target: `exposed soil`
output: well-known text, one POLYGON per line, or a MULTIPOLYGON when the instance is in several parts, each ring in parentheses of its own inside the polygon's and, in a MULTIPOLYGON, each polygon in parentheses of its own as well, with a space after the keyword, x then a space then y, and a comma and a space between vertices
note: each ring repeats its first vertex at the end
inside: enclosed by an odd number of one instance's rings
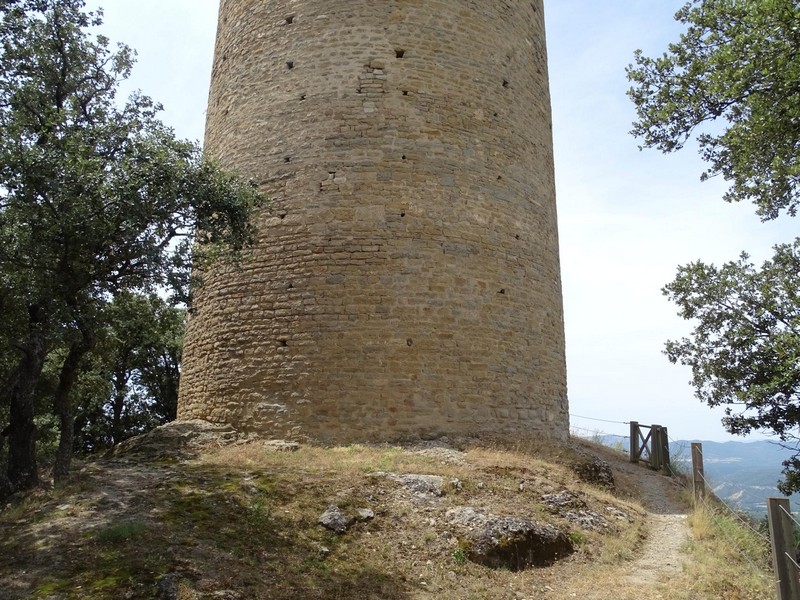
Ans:
POLYGON ((454 448, 439 443, 404 449, 353 447, 327 450, 304 447, 295 452, 242 443, 229 429, 195 430, 174 425, 162 440, 159 433, 128 445, 117 457, 84 464, 69 489, 35 493, 21 505, 0 511, 0 599, 211 598, 234 600, 254 598, 385 599, 440 598, 467 599, 582 598, 603 599, 636 597, 635 590, 648 590, 649 598, 659 598, 659 585, 682 568, 681 548, 688 534, 685 514, 677 498, 677 487, 670 479, 624 461, 624 455, 591 448, 612 466, 618 489, 616 496, 578 480, 573 467, 588 451, 512 452, 495 448, 454 448), (557 565, 518 572, 492 569, 468 562, 444 516, 448 508, 468 505, 493 514, 532 517, 567 532, 576 542, 577 552, 557 565), (374 510, 375 520, 358 523, 344 535, 331 534, 317 523, 318 516, 332 503, 352 512, 361 508, 374 510), (420 494, 402 484, 403 478, 375 477, 374 472, 427 473, 444 479, 442 495, 420 494), (573 516, 546 510, 542 495, 564 492, 574 495, 594 521, 575 521, 573 516), (591 582, 598 563, 602 565, 602 585, 591 582), (634 500, 640 494, 645 509, 634 500))
POLYGON ((650 585, 657 582, 667 582, 671 576, 682 570, 682 564, 685 559, 682 549, 689 540, 690 531, 687 522, 686 505, 677 498, 677 492, 674 482, 649 470, 632 466, 628 467, 639 483, 643 503, 648 512, 648 536, 637 559, 627 570, 626 579, 632 584, 650 585))
POLYGON ((632 559, 604 570, 601 580, 592 583, 579 578, 570 580, 559 593, 558 598, 585 598, 591 600, 624 600, 646 597, 658 600, 670 598, 669 586, 675 576, 681 573, 687 557, 684 551, 690 537, 686 504, 680 499, 681 485, 678 481, 646 468, 619 459, 615 460, 613 455, 604 454, 604 458, 610 458, 617 476, 626 475, 638 487, 638 496, 645 510, 643 541, 636 548, 632 559))

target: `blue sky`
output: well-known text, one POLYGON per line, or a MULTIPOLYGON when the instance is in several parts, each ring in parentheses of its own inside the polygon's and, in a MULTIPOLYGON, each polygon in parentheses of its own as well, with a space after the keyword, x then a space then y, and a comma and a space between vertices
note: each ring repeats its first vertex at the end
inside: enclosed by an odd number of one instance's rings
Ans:
MULTIPOLYGON (((693 397, 687 369, 670 364, 661 352, 665 340, 687 334, 689 329, 659 290, 673 278, 677 265, 698 259, 717 262, 735 259, 744 248, 758 261, 769 256, 771 245, 792 239, 791 220, 762 224, 748 205, 729 205, 720 199, 726 187, 724 181, 698 181, 704 166, 692 148, 668 157, 654 150, 638 151, 637 141, 628 134, 635 116, 632 104, 626 96, 625 68, 638 47, 650 55, 661 52, 679 35, 680 27, 671 17, 683 2, 670 0, 631 0, 611 2, 592 0, 550 0, 546 6, 566 333, 570 410, 575 429, 626 434, 626 425, 585 419, 590 417, 619 422, 634 420, 667 426, 673 439, 731 440, 720 424, 721 411, 712 411, 693 397)), ((217 0, 88 0, 89 8, 104 6, 106 23, 102 31, 115 41, 123 41, 139 52, 130 89, 140 89, 165 105, 164 120, 183 138, 202 140, 218 4, 217 0)))

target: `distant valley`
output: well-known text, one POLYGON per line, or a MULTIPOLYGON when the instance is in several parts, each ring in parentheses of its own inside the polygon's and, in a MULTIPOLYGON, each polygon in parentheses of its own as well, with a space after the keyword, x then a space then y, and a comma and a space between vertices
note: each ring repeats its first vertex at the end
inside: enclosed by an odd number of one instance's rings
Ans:
MULTIPOLYGON (((782 478, 783 461, 791 457, 794 451, 769 440, 761 440, 749 442, 723 442, 701 441, 703 450, 705 477, 715 494, 733 508, 745 511, 756 517, 760 517, 766 514, 766 498, 780 496, 776 483, 782 478)), ((691 472, 691 462, 690 441, 670 442, 670 452, 672 461, 676 468, 686 472, 691 472)), ((600 435, 598 440, 605 445, 616 448, 622 448, 628 453, 628 438, 609 435, 600 435)), ((793 511, 800 510, 800 495, 794 495, 791 499, 793 511)))

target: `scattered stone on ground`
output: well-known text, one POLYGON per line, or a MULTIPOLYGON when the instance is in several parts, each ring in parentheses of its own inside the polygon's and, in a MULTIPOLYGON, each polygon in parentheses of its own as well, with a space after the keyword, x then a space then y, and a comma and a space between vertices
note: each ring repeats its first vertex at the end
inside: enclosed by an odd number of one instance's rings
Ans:
POLYGON ((372 477, 383 477, 401 484, 410 491, 413 495, 424 498, 439 497, 443 495, 444 478, 436 475, 412 474, 400 474, 388 472, 375 472, 368 475, 372 477))
POLYGON ((300 449, 300 445, 298 442, 283 440, 269 440, 262 443, 267 450, 282 452, 294 452, 300 449))
POLYGON ((426 448, 416 451, 416 453, 436 459, 442 463, 458 465, 459 464, 464 464, 465 460, 465 453, 455 449, 443 447, 437 447, 435 448, 426 448))
POLYGON ((357 521, 354 517, 345 513, 338 507, 334 505, 329 505, 326 511, 319 517, 318 522, 328 529, 340 534, 344 533, 357 521))
POLYGON ((372 520, 375 516, 374 511, 368 508, 358 508, 357 511, 357 520, 362 521, 362 522, 372 520))
POLYGON ((461 529, 461 535, 456 534, 468 560, 493 568, 505 568, 516 571, 532 566, 545 566, 569 555, 574 551, 572 542, 566 534, 552 526, 521 518, 497 516, 482 512, 470 507, 458 507, 447 511, 445 517, 447 521, 461 529))
POLYGON ((173 574, 167 574, 158 581, 156 595, 156 600, 178 600, 178 577, 173 574))
POLYGON ((565 490, 557 493, 546 494, 541 497, 543 503, 549 512, 560 516, 585 529, 597 531, 601 531, 611 526, 608 520, 598 513, 589 509, 586 503, 578 494, 565 490))
POLYGON ((627 513, 613 506, 609 506, 605 509, 609 514, 617 520, 624 520, 630 522, 634 521, 633 517, 627 513))
POLYGON ((191 420, 189 421, 174 421, 159 427, 145 434, 128 439, 117 445, 113 451, 114 457, 135 457, 137 461, 144 457, 152 460, 169 459, 187 460, 198 457, 206 448, 219 447, 243 441, 243 436, 230 426, 210 423, 202 420, 191 420))
POLYGON ((558 514, 570 509, 574 509, 581 510, 587 507, 586 502, 575 493, 565 490, 557 493, 545 494, 540 497, 542 501, 549 511, 558 514))

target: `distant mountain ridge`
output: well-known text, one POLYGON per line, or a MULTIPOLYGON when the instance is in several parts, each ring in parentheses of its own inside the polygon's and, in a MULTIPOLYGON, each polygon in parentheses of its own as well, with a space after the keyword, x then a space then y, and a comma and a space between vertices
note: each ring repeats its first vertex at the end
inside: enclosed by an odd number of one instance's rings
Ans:
MULTIPOLYGON (((703 440, 702 445, 705 477, 709 486, 717 496, 726 502, 731 508, 743 510, 757 517, 763 516, 766 512, 766 498, 782 496, 777 488, 778 481, 782 479, 783 462, 794 454, 795 450, 784 447, 770 440, 717 442, 703 440)), ((691 441, 680 440, 670 443, 671 459, 676 468, 687 472, 691 472, 691 441)), ((629 452, 628 438, 611 435, 600 435, 592 438, 608 446, 629 452)), ((800 495, 793 495, 791 501, 793 510, 800 510, 800 495)))

